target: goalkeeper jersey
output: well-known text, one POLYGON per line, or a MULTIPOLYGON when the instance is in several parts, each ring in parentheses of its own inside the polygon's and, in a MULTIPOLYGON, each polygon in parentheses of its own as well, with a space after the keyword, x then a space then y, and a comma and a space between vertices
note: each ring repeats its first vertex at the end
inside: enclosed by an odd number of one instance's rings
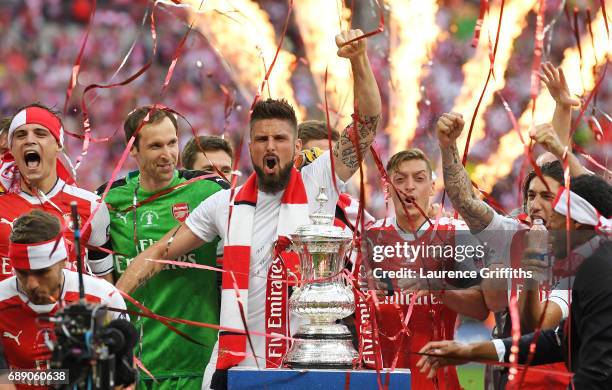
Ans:
MULTIPOLYGON (((106 199, 110 216, 110 235, 113 246, 116 278, 120 277, 134 257, 185 220, 191 211, 210 195, 229 186, 219 177, 200 179, 201 171, 177 171, 168 187, 156 192, 146 192, 139 184, 139 171, 131 172, 128 176, 113 183, 106 199)), ((157 314, 218 325, 219 313, 219 297, 216 272, 173 265, 166 265, 163 270, 134 292, 133 297, 157 314)), ((204 346, 196 344, 175 333, 156 320, 133 315, 132 320, 140 334, 140 341, 134 353, 157 380, 187 376, 201 377, 217 338, 217 330, 174 324, 177 328, 204 346)), ((215 266, 218 239, 176 259, 177 261, 215 266)), ((97 192, 102 192, 106 186, 101 186, 97 192)))

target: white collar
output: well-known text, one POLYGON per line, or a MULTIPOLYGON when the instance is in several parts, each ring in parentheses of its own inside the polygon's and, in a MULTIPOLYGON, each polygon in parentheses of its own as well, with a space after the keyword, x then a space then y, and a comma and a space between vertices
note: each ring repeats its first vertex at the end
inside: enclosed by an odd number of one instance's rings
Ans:
MULTIPOLYGON (((392 225, 399 234, 402 239, 409 241, 414 240, 414 236, 413 232, 406 232, 398 225, 396 216, 388 218, 389 224, 392 225)), ((423 235, 431 225, 429 221, 426 218, 425 220, 416 231, 417 238, 423 235)))
POLYGON ((49 192, 45 194, 41 194, 37 196, 29 194, 22 190, 20 190, 17 194, 32 205, 41 205, 45 203, 58 194, 62 189, 66 183, 62 179, 58 177, 57 178, 56 182, 49 192))

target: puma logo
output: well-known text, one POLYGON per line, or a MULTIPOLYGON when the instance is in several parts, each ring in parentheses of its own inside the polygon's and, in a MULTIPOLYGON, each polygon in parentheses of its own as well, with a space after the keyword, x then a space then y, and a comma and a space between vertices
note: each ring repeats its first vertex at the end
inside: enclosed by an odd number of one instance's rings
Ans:
POLYGON ((16 336, 10 333, 5 331, 3 334, 3 337, 6 337, 12 339, 16 342, 19 347, 20 345, 20 343, 19 338, 22 333, 22 331, 19 331, 19 332, 16 336))
POLYGON ((118 218, 122 220, 124 224, 127 224, 127 213, 123 213, 117 212, 116 215, 118 218))

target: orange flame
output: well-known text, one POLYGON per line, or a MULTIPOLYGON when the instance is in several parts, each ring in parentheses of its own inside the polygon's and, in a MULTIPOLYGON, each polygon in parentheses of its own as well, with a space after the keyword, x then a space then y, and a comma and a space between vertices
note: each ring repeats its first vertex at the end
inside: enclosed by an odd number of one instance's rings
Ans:
POLYGON ((410 141, 414 138, 419 113, 417 104, 421 98, 420 81, 424 75, 423 66, 428 62, 430 49, 435 43, 440 31, 436 23, 435 18, 438 7, 436 2, 425 1, 421 2, 400 0, 392 0, 387 3, 391 9, 389 23, 391 45, 389 59, 392 86, 389 107, 389 120, 386 132, 390 135, 393 154, 405 149, 410 141))
MULTIPOLYGON (((535 4, 535 0, 515 0, 506 2, 502 22, 494 66, 494 79, 492 78, 483 96, 482 102, 475 121, 470 144, 473 145, 485 137, 485 122, 483 116, 487 107, 494 101, 494 91, 503 89, 505 85, 504 74, 511 56, 514 42, 527 24, 527 15, 535 4)), ((453 110, 465 114, 466 126, 470 123, 484 84, 486 75, 490 66, 489 53, 489 38, 493 46, 494 44, 499 18, 500 8, 497 4, 491 7, 483 25, 483 31, 474 55, 463 67, 464 81, 460 94, 457 98, 453 110)), ((468 132, 466 128, 457 142, 459 152, 463 154, 468 132)))
POLYGON ((346 59, 337 57, 337 48, 334 37, 340 33, 342 22, 347 22, 350 17, 350 10, 343 8, 342 4, 336 1, 322 0, 296 0, 294 4, 294 15, 304 43, 310 70, 318 90, 321 101, 324 101, 324 94, 327 93, 328 105, 331 114, 337 112, 337 117, 330 115, 332 126, 337 122, 342 126, 350 122, 350 116, 354 112, 352 83, 348 82, 351 76, 350 69, 350 63, 346 59), (326 68, 328 73, 327 80, 327 91, 324 91, 325 85, 325 76, 326 68))
MULTIPOLYGON (((606 53, 607 57, 611 52, 611 46, 606 33, 603 14, 600 10, 592 23, 595 51, 591 45, 590 36, 586 33, 581 39, 583 62, 582 72, 580 72, 580 56, 576 47, 566 49, 561 66, 564 70, 570 91, 580 91, 581 95, 593 88, 596 81, 593 74, 593 68, 596 64, 595 54, 606 53)), ((484 190, 489 191, 498 180, 510 174, 514 161, 524 153, 524 149, 517 132, 513 130, 502 137, 497 151, 491 155, 487 163, 477 166, 473 178, 478 181, 484 190)), ((528 132, 531 124, 538 124, 551 121, 554 111, 555 103, 544 86, 537 97, 535 114, 533 119, 531 113, 532 102, 526 109, 518 120, 520 130, 526 142, 529 138, 528 132)))
MULTIPOLYGON (((184 2, 191 4, 190 20, 198 30, 204 34, 230 69, 229 73, 242 93, 247 99, 253 98, 260 88, 261 83, 274 57, 278 44, 278 39, 267 14, 256 2, 249 0, 234 0, 230 2, 219 0, 207 0, 200 11, 195 11, 201 2, 200 0, 189 0, 184 2)), ((299 107, 293 96, 293 88, 290 81, 292 65, 295 61, 295 56, 282 48, 267 84, 262 92, 262 96, 268 96, 276 98, 285 98, 296 109, 296 113, 299 117, 299 107)))

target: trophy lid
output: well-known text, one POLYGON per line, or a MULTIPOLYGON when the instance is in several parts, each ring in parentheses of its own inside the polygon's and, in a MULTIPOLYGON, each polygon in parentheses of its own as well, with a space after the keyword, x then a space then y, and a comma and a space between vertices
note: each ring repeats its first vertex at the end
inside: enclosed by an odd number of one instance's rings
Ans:
POLYGON ((320 187, 320 191, 316 199, 319 204, 319 209, 315 212, 310 214, 311 224, 303 225, 297 228, 296 232, 291 236, 302 241, 325 240, 337 240, 339 241, 352 239, 352 235, 344 230, 343 228, 333 225, 334 216, 330 214, 325 213, 324 208, 329 199, 325 193, 326 187, 320 187))

